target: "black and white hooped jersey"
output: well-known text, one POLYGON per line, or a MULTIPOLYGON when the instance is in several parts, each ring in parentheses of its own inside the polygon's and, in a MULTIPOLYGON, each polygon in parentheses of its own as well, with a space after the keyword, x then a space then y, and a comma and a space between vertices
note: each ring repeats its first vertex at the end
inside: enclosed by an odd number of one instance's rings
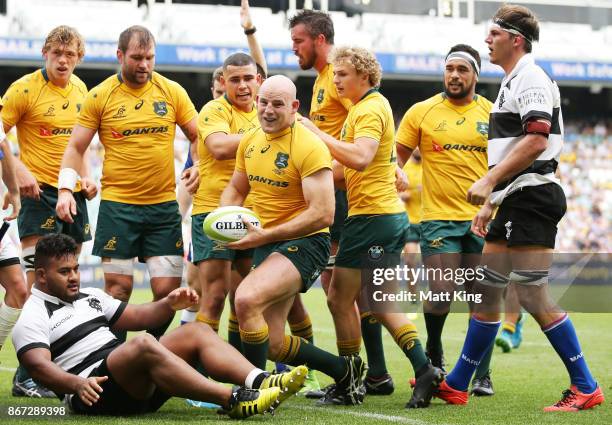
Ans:
POLYGON ((127 304, 108 295, 101 290, 94 288, 81 288, 77 299, 70 304, 32 287, 31 295, 25 304, 18 321, 13 329, 12 338, 18 359, 27 351, 34 348, 46 348, 50 350, 52 361, 67 372, 85 377, 115 348, 121 343, 109 329, 116 322, 123 312, 127 304))
POLYGON ((552 182, 560 184, 554 176, 558 163, 563 144, 563 123, 561 111, 560 93, 556 83, 536 64, 531 54, 526 54, 517 63, 514 68, 502 81, 499 93, 490 114, 488 139, 488 164, 490 169, 503 160, 525 135, 524 126, 528 120, 535 118, 550 121, 550 132, 546 150, 540 154, 531 166, 495 187, 491 199, 491 203, 498 204, 511 193, 525 186, 535 186, 552 182))

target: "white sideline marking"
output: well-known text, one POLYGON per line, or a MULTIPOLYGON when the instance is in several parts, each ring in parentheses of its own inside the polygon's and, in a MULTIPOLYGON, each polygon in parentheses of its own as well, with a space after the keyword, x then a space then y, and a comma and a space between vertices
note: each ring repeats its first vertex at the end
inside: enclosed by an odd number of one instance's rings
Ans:
POLYGON ((6 367, 0 366, 0 371, 16 372, 16 368, 6 367))
POLYGON ((303 406, 286 406, 285 408, 295 409, 298 410, 315 411, 319 412, 324 411, 336 415, 344 415, 389 421, 390 422, 397 422, 415 425, 431 425, 434 423, 426 422, 421 420, 408 418, 401 416, 396 416, 367 412, 362 412, 350 410, 341 410, 339 409, 327 410, 323 407, 303 406))

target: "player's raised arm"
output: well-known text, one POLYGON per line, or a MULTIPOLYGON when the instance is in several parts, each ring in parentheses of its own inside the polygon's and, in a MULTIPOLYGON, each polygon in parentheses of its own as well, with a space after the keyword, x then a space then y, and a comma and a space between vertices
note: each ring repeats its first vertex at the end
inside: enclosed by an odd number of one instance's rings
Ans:
POLYGON ((241 0, 241 4, 240 17, 241 25, 247 38, 250 53, 257 65, 261 67, 265 75, 261 75, 264 79, 267 75, 268 71, 264 52, 255 34, 256 28, 252 20, 250 13, 249 0, 241 0))

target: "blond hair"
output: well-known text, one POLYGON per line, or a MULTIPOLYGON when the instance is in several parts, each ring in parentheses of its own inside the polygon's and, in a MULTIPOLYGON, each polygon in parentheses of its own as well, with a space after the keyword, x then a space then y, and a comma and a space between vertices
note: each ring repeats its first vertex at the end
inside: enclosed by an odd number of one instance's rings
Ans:
POLYGON ((350 64, 356 71, 360 75, 367 75, 369 82, 372 87, 379 87, 382 76, 382 69, 380 64, 373 53, 364 48, 358 47, 337 47, 332 50, 328 59, 330 63, 339 64, 344 62, 350 64))
POLYGON ((79 32, 74 28, 66 25, 62 25, 53 29, 47 36, 42 49, 42 54, 46 53, 51 49, 53 45, 59 45, 68 46, 76 40, 77 54, 80 61, 85 55, 85 43, 83 38, 79 32))

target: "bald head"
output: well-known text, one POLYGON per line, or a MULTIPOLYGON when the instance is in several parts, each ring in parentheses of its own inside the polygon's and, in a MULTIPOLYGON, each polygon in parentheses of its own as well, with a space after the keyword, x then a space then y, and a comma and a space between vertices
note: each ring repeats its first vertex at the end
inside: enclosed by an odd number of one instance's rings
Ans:
POLYGON ((267 93, 274 93, 286 95, 290 100, 296 99, 297 90, 295 84, 287 77, 283 75, 277 75, 267 78, 261 86, 260 92, 264 91, 267 93))
POLYGON ((266 79, 260 88, 257 100, 258 114, 262 130, 266 133, 274 133, 279 132, 287 128, 293 124, 295 120, 295 114, 299 107, 299 102, 296 98, 297 89, 293 82, 287 77, 280 75, 276 75, 266 79))

